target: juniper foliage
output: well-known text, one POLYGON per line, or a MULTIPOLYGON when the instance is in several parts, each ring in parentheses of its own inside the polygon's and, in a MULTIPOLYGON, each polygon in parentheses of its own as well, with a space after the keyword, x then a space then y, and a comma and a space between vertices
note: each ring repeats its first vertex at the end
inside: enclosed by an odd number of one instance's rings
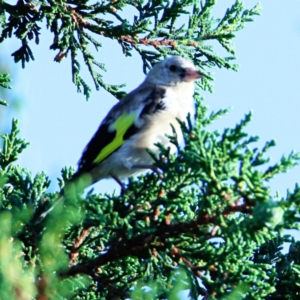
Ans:
MULTIPOLYGON (((11 89, 11 87, 7 84, 12 81, 11 80, 9 76, 9 74, 0 74, 0 87, 6 88, 7 89, 11 89)), ((1 99, 0 100, 0 105, 2 105, 7 106, 7 102, 5 100, 1 99)))
MULTIPOLYGON (((11 132, 3 135, 0 153, 0 299, 180 299, 180 294, 185 290, 188 299, 297 299, 299 295, 299 258, 300 244, 285 233, 283 229, 299 229, 300 186, 297 186, 284 197, 273 197, 268 183, 273 177, 299 164, 300 154, 292 152, 270 167, 267 151, 275 145, 274 141, 267 142, 261 150, 255 146, 258 138, 247 135, 246 128, 251 119, 250 113, 233 128, 225 128, 222 132, 209 130, 209 125, 229 110, 222 110, 209 114, 198 91, 195 96, 197 104, 197 117, 190 116, 181 125, 185 141, 184 149, 177 144, 176 132, 169 138, 178 147, 175 155, 160 145, 161 155, 154 162, 164 172, 164 180, 151 173, 130 179, 124 194, 96 194, 90 189, 86 195, 71 188, 64 203, 58 206, 40 223, 35 223, 40 214, 54 202, 58 193, 48 193, 49 179, 43 172, 36 175, 16 164, 17 157, 29 144, 20 137, 18 122, 13 119, 11 132), (283 243, 290 243, 289 252, 282 253, 283 243)), ((205 76, 198 88, 211 89, 211 79, 207 69, 216 66, 236 70, 236 66, 231 62, 235 55, 231 42, 235 32, 239 30, 259 12, 259 6, 246 11, 241 1, 236 1, 220 21, 211 15, 216 1, 162 1, 103 1, 92 4, 85 0, 61 1, 37 1, 33 3, 22 0, 13 5, 0 1, 1 42, 14 34, 23 44, 13 55, 16 62, 26 63, 34 57, 29 45, 32 39, 38 42, 40 33, 39 22, 45 22, 55 38, 50 48, 57 51, 56 60, 60 61, 69 54, 72 65, 73 80, 78 89, 88 96, 91 90, 80 76, 80 66, 76 56, 82 55, 97 88, 102 87, 117 97, 122 97, 121 87, 107 85, 101 80, 105 62, 95 62, 89 46, 103 47, 97 40, 98 36, 110 38, 117 42, 126 56, 135 51, 139 53, 146 71, 157 60, 168 54, 184 55, 191 58, 205 76), (220 57, 208 42, 215 39, 230 53, 230 57, 220 57), (122 10, 129 6, 135 8, 134 16, 125 17, 122 10), (182 16, 187 17, 189 22, 181 22, 182 16)), ((75 170, 65 167, 59 180, 61 188, 75 170)), ((0 75, 0 85, 7 88, 8 76, 0 75)))

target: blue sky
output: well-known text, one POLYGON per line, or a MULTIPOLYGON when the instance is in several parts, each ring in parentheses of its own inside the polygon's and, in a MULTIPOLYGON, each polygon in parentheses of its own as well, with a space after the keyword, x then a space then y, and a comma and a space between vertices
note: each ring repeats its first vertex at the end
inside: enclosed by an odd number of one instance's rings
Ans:
MULTIPOLYGON (((284 154, 289 154, 291 150, 300 151, 299 129, 300 93, 300 0, 283 1, 261 1, 263 9, 261 16, 256 18, 255 22, 247 24, 246 28, 237 33, 237 37, 234 41, 237 53, 237 62, 240 66, 238 73, 215 67, 211 71, 215 78, 213 94, 203 93, 206 105, 212 110, 223 108, 232 107, 231 113, 214 123, 213 128, 221 131, 226 127, 233 126, 241 120, 247 112, 253 111, 253 119, 248 128, 249 134, 261 136, 258 146, 262 147, 267 140, 276 139, 277 146, 269 152, 273 164, 284 154)), ((78 94, 71 80, 71 66, 69 58, 64 59, 60 64, 52 61, 56 53, 48 49, 53 38, 49 32, 43 30, 39 46, 32 46, 35 60, 22 69, 20 64, 15 65, 9 55, 18 45, 17 41, 6 41, 1 48, 2 55, 7 55, 6 62, 12 64, 16 74, 13 84, 14 90, 8 92, 6 98, 8 102, 15 95, 22 99, 22 105, 15 115, 20 121, 21 136, 31 143, 17 162, 23 167, 28 167, 33 174, 43 171, 52 179, 51 190, 57 190, 56 178, 60 175, 61 168, 65 166, 76 166, 83 149, 98 127, 101 121, 116 100, 106 92, 93 90, 91 98, 87 103, 83 94, 78 94)), ((130 91, 143 81, 142 65, 138 55, 134 54, 131 58, 124 58, 117 42, 99 38, 104 46, 97 55, 106 65, 108 72, 103 76, 107 83, 116 84, 126 83, 126 91, 130 91)), ((284 196, 287 188, 292 189, 299 180, 300 167, 298 167, 286 174, 280 175, 270 183, 273 193, 278 191, 284 196)), ((112 180, 103 180, 95 185, 98 192, 109 192, 118 187, 112 180)), ((226 8, 234 2, 221 0, 215 11, 216 16, 222 17, 226 8)), ((258 1, 243 1, 247 9, 253 7, 258 1)), ((92 86, 90 76, 84 69, 82 74, 92 86)), ((10 124, 11 120, 7 119, 5 123, 10 124)))

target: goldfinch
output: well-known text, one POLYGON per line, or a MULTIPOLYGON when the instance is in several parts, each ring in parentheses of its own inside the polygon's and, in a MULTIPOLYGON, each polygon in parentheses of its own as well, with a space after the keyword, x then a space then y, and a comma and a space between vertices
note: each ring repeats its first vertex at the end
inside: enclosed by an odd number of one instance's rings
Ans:
MULTIPOLYGON (((148 74, 142 84, 126 96, 111 109, 84 150, 78 164, 78 169, 69 182, 74 182, 84 177, 82 189, 104 178, 113 178, 124 188, 122 180, 150 169, 156 170, 153 164, 153 160, 146 149, 150 150, 154 153, 159 154, 159 150, 155 144, 160 143, 166 147, 174 147, 166 135, 172 135, 172 124, 180 138, 181 134, 180 124, 177 119, 184 121, 189 113, 193 116, 194 112, 194 81, 201 77, 192 62, 179 56, 172 56, 157 63, 148 74)), ((41 215, 41 220, 53 207, 41 215)), ((63 199, 62 195, 59 200, 63 199)))

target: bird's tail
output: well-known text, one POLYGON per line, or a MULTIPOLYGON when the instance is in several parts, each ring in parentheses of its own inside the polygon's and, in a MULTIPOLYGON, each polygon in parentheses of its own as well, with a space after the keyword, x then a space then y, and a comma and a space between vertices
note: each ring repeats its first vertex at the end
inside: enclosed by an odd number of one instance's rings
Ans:
POLYGON ((93 183, 93 181, 91 175, 85 173, 81 174, 75 173, 70 181, 66 183, 65 187, 62 189, 59 195, 52 206, 46 211, 41 214, 37 219, 35 223, 36 224, 40 223, 53 209, 67 197, 68 198, 75 195, 79 192, 81 192, 87 187, 93 183))
POLYGON ((54 204, 46 211, 41 214, 37 219, 34 224, 37 224, 41 222, 55 207, 64 200, 64 196, 63 193, 60 193, 54 204))

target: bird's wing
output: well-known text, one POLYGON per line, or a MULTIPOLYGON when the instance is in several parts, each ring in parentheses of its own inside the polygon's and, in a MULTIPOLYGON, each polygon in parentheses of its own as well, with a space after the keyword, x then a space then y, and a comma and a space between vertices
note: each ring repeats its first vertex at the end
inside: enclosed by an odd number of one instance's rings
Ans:
POLYGON ((165 110, 163 99, 166 93, 166 89, 160 86, 144 87, 141 86, 129 94, 113 107, 101 124, 93 137, 86 147, 78 164, 78 169, 74 176, 75 177, 83 173, 91 171, 96 166, 113 153, 129 138, 138 132, 144 123, 143 119, 146 115, 150 115, 154 114, 160 110, 165 110))

